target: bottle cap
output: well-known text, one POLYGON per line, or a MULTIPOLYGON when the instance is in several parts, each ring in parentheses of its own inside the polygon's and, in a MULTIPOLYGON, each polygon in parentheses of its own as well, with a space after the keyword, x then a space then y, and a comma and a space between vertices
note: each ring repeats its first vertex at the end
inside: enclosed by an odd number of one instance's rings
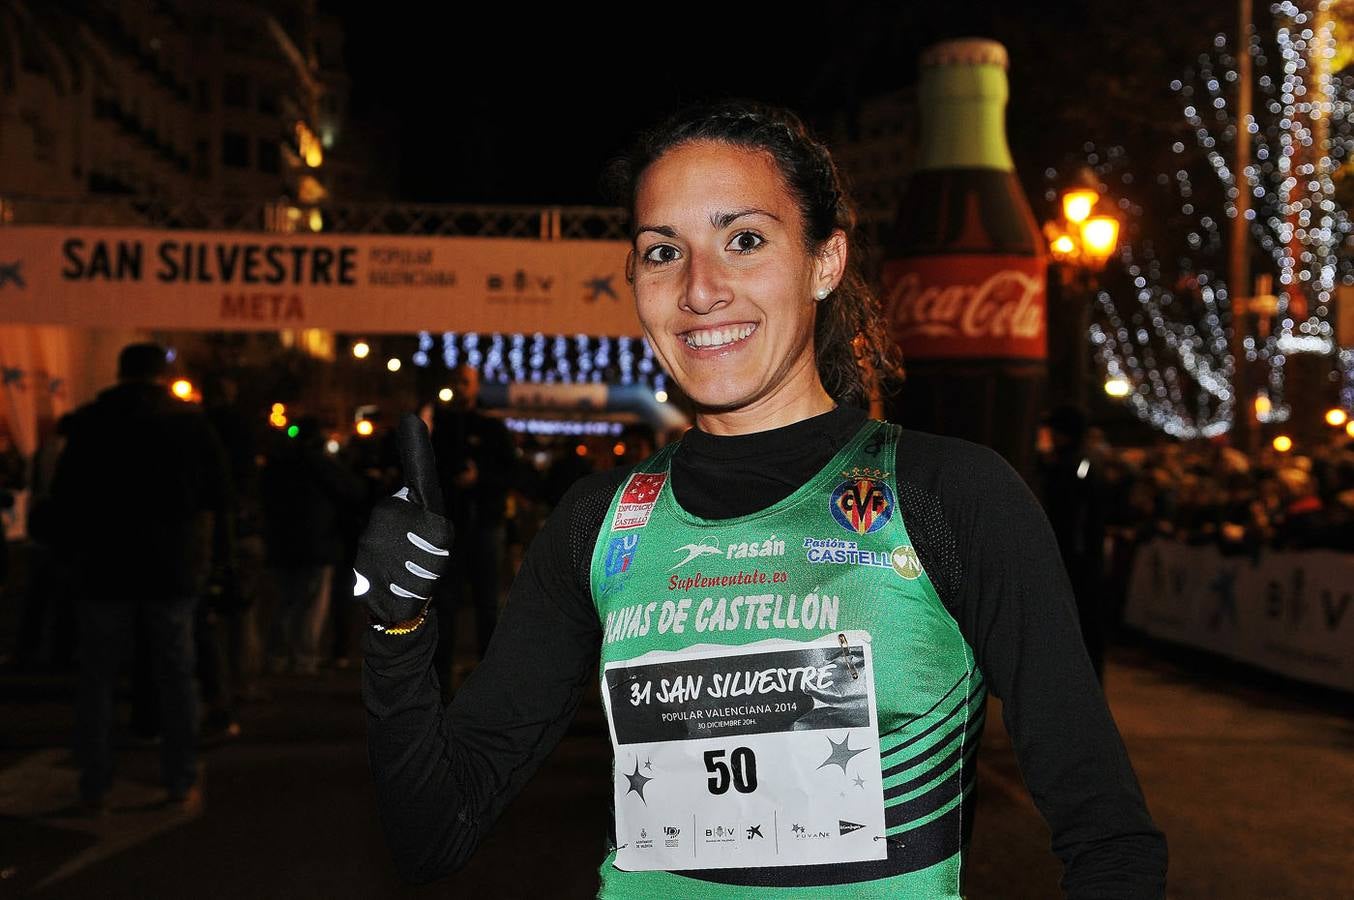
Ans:
POLYGON ((984 38, 964 38, 942 42, 925 49, 920 58, 919 65, 923 68, 952 65, 996 65, 1005 70, 1009 68, 1009 59, 1006 48, 999 42, 984 38))

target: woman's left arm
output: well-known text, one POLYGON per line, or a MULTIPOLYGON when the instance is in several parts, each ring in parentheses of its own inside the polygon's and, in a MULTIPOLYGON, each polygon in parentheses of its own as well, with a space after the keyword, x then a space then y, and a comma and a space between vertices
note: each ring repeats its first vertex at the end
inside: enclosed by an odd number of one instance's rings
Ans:
POLYGON ((1063 889, 1067 897, 1133 900, 1165 896, 1166 841, 1151 819, 1122 741, 1083 645, 1071 587, 1046 515, 1017 473, 997 453, 974 444, 910 433, 899 453, 900 499, 920 557, 942 598, 971 646, 993 694, 1003 701, 1003 717, 1026 785, 1052 833, 1052 849, 1064 864, 1063 889))

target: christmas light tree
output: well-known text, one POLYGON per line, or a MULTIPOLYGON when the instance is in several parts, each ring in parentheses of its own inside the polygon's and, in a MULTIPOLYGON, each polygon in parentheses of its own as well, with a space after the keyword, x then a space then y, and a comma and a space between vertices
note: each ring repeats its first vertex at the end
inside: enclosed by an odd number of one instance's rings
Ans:
MULTIPOLYGON (((1268 261, 1274 283, 1272 298, 1258 298, 1258 333, 1245 338, 1247 361, 1267 367, 1266 392, 1257 408, 1261 421, 1283 421, 1290 413, 1283 397, 1285 364, 1294 353, 1336 353, 1329 317, 1338 283, 1354 284, 1354 263, 1342 250, 1354 227, 1340 195, 1341 168, 1354 154, 1354 75, 1343 73, 1328 0, 1307 11, 1288 1, 1272 4, 1273 30, 1251 35, 1246 50, 1252 57, 1257 87, 1252 115, 1243 127, 1232 102, 1239 75, 1227 35, 1216 35, 1209 50, 1171 88, 1179 97, 1193 140, 1174 142, 1175 171, 1157 174, 1157 208, 1144 227, 1143 207, 1127 196, 1139 184, 1121 147, 1102 153, 1088 144, 1086 160, 1129 217, 1121 257, 1125 278, 1105 280, 1089 336, 1107 375, 1129 381, 1128 400, 1141 418, 1177 438, 1209 436, 1227 431, 1237 401, 1231 386, 1234 367, 1228 337, 1233 314, 1225 270, 1224 230, 1236 216, 1239 191, 1248 190, 1252 200, 1246 214, 1253 243, 1268 261), (1254 157, 1241 173, 1233 172, 1233 146, 1240 126, 1250 130, 1254 157)), ((1341 352, 1336 361, 1344 375, 1342 405, 1354 406, 1354 353, 1341 352)))

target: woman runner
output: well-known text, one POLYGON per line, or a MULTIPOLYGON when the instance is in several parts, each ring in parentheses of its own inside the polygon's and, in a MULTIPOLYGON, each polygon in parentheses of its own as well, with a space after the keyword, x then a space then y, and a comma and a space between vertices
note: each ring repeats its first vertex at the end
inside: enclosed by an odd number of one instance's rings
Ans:
POLYGON ((431 666, 437 631, 426 603, 452 543, 423 426, 407 416, 401 434, 407 488, 375 509, 357 561, 357 589, 371 611, 363 688, 381 817, 398 869, 410 880, 429 881, 457 869, 561 738, 598 670, 614 753, 612 827, 600 873, 600 897, 767 897, 958 898, 961 894, 986 693, 998 695, 1025 782, 1051 830, 1068 898, 1157 898, 1164 895, 1166 854, 1080 640, 1070 587, 1044 514, 1015 472, 989 449, 868 419, 866 370, 886 371, 885 330, 854 253, 854 214, 830 155, 791 112, 732 101, 682 113, 645 135, 613 171, 631 208, 633 247, 627 264, 641 323, 654 352, 697 410, 692 431, 638 465, 583 478, 568 492, 528 552, 486 656, 446 708, 431 666))

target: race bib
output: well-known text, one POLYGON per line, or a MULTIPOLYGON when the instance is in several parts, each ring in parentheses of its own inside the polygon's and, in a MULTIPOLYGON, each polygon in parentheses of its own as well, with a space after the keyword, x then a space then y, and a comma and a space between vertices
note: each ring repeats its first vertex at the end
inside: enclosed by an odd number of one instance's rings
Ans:
POLYGON ((616 867, 626 871, 784 866, 884 859, 887 855, 875 693, 868 633, 854 630, 811 642, 770 640, 743 647, 702 646, 681 651, 657 651, 604 666, 602 691, 615 752, 616 867))

